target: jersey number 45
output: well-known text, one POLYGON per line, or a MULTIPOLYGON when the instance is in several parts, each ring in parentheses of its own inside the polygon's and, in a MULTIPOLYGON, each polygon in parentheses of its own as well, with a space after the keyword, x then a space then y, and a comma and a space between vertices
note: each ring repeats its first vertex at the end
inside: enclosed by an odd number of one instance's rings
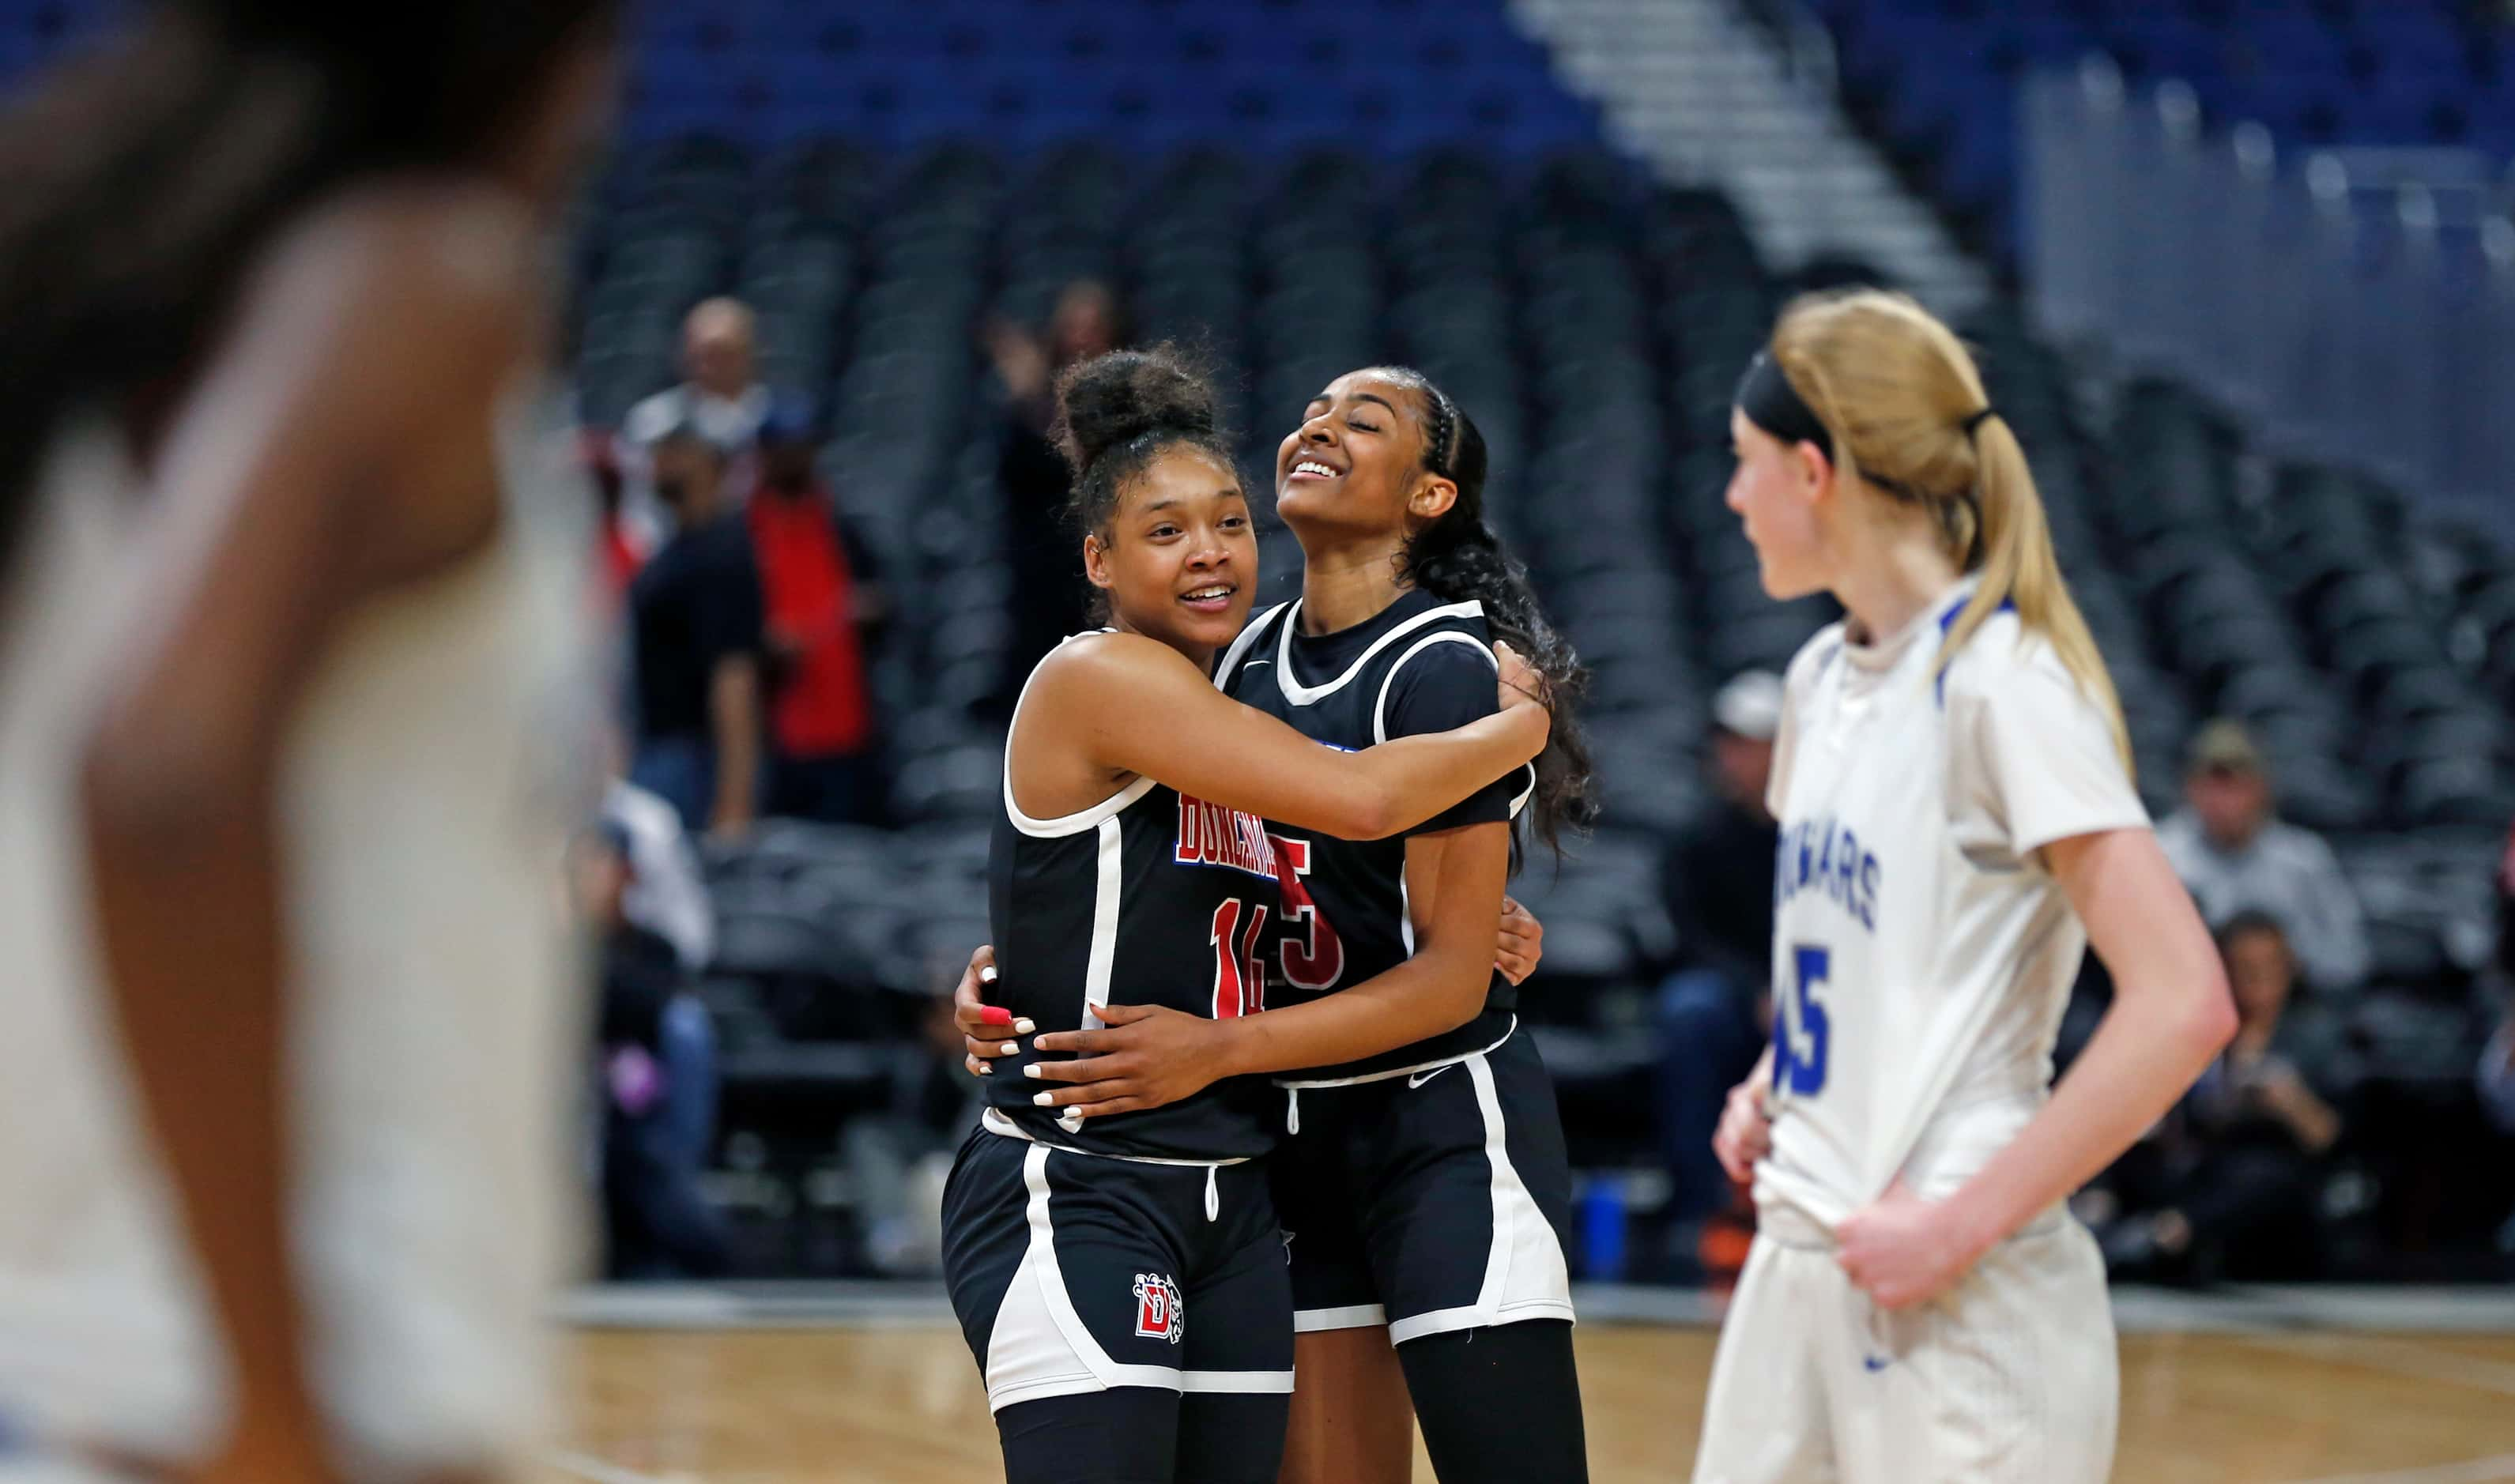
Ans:
POLYGON ((1824 947, 1801 944, 1792 948, 1793 973, 1784 979, 1776 996, 1772 1025, 1773 1047, 1772 1086, 1776 1092, 1787 1090, 1796 1095, 1813 1095, 1824 1088, 1828 1069, 1829 1018, 1819 994, 1830 978, 1830 952, 1824 947))

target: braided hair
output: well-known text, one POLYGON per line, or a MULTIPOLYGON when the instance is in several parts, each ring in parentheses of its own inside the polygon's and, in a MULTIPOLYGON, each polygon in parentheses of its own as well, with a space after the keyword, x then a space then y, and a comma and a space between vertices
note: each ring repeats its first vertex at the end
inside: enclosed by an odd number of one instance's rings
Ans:
POLYGON ((1523 565, 1508 554, 1485 518, 1482 505, 1490 456, 1481 431, 1434 382, 1412 368, 1395 367, 1374 373, 1422 393, 1422 468, 1454 483, 1459 493, 1448 511, 1407 538, 1400 557, 1402 577, 1446 601, 1478 601, 1493 639, 1508 644, 1544 677, 1552 727, 1546 747, 1536 761, 1537 784, 1531 803, 1536 837, 1560 858, 1566 833, 1587 833, 1599 815, 1594 769, 1587 738, 1576 714, 1589 680, 1575 651, 1545 616, 1523 565))

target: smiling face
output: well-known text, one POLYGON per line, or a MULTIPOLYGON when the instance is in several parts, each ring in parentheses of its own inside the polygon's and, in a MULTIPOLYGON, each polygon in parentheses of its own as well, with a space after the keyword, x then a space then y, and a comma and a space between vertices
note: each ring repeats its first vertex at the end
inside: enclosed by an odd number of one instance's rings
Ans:
POLYGON ((1733 408, 1730 427, 1737 464, 1725 494, 1725 505, 1741 517, 1747 537, 1756 552, 1762 584, 1768 596, 1784 601, 1827 589, 1820 511, 1835 482, 1830 465, 1812 443, 1787 444, 1733 408))
POLYGON ((1367 369, 1340 377, 1306 406, 1299 426, 1279 446, 1276 474, 1279 512, 1306 547, 1325 533, 1400 535, 1439 516, 1457 498, 1456 484, 1430 474, 1423 465, 1425 392, 1420 387, 1367 369))
POLYGON ((1204 450, 1181 446, 1163 453, 1120 488, 1116 506, 1103 529, 1085 540, 1088 580, 1107 594, 1114 621, 1121 629, 1154 638, 1203 662, 1237 637, 1254 602, 1258 546, 1242 482, 1229 468, 1204 450))

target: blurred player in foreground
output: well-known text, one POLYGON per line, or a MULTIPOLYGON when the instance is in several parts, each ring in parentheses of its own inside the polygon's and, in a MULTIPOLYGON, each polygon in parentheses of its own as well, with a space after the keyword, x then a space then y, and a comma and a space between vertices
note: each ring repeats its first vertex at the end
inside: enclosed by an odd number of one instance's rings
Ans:
POLYGON ((0 231, 0 1477, 293 1481, 494 1478, 530 1436, 540 1393, 541 1308, 565 1231, 566 964, 559 868, 574 806, 566 727, 585 552, 576 500, 510 498, 524 408, 537 386, 557 261, 547 242, 612 91, 614 14, 607 0, 472 0, 382 9, 287 0, 169 0, 26 100, 0 129, 0 169, 12 183, 0 231))
POLYGON ((1866 291, 1794 305, 1742 381, 1731 421, 1739 467, 1728 489, 1775 598, 1830 590, 1850 614, 1810 640, 1791 666, 1770 785, 1777 851, 1773 1047, 1731 1097, 1715 1145, 1733 1175, 1753 1178, 1760 1228, 1720 1340, 1695 1477, 1699 1484, 1807 1480, 2100 1482, 2110 1474, 2118 1401, 2117 1353, 2099 1254, 2062 1203, 2169 1108, 2231 1037, 2235 1015, 2213 943, 2161 849, 2132 784, 2118 699, 2095 644, 2063 584, 2026 458, 1958 340, 1908 299, 1866 291), (2090 939, 2114 975, 2117 997, 2098 1033, 2057 1090, 2047 1091, 2057 1020, 2090 939))

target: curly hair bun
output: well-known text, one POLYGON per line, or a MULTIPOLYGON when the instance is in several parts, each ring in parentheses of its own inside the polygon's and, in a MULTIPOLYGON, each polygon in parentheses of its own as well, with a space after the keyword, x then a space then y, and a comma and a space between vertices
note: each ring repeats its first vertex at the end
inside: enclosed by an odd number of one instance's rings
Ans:
POLYGON ((1220 433, 1220 406, 1214 385, 1176 350, 1166 345, 1143 350, 1123 350, 1093 357, 1070 366, 1057 378, 1057 446, 1079 478, 1104 455, 1149 433, 1189 438, 1211 438, 1220 433))

